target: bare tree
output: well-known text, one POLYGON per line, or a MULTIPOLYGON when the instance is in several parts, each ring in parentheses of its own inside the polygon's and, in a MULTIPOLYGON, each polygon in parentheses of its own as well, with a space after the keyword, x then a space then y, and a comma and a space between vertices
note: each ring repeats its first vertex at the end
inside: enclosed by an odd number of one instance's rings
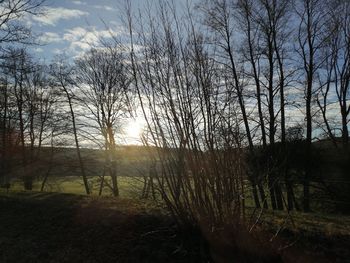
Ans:
POLYGON ((0 2, 0 47, 2 52, 6 49, 5 45, 13 43, 17 43, 28 44, 34 42, 30 28, 24 25, 23 20, 25 16, 36 15, 42 14, 41 8, 46 0, 4 0, 0 2))
MULTIPOLYGON (((7 45, 17 43, 26 44, 33 43, 32 35, 30 29, 25 26, 22 19, 27 15, 37 15, 41 12, 40 8, 43 4, 45 0, 4 0, 0 2, 0 51, 1 53, 0 58, 5 59, 5 63, 2 63, 2 66, 7 67, 6 60, 8 57, 8 51, 7 45)), ((6 155, 10 153, 10 149, 6 149, 6 142, 12 144, 13 140, 7 136, 14 137, 14 131, 10 128, 11 118, 9 112, 9 96, 8 85, 2 85, 1 91, 0 91, 3 98, 3 103, 0 107, 3 122, 2 123, 0 132, 2 135, 2 141, 4 150, 2 155, 4 168, 7 164, 7 159, 6 155)), ((6 79, 4 83, 8 83, 6 79)), ((12 53, 9 59, 11 59, 12 53)), ((4 171, 7 170, 8 166, 4 171)))
POLYGON ((21 160, 23 169, 23 178, 25 182, 25 188, 29 190, 32 188, 34 170, 40 165, 39 157, 43 141, 46 139, 47 133, 50 128, 48 121, 53 115, 52 105, 56 102, 48 81, 46 68, 33 60, 29 54, 23 49, 15 49, 11 51, 11 55, 2 69, 7 79, 5 106, 3 120, 5 135, 7 130, 11 125, 7 124, 11 107, 15 108, 15 114, 12 118, 13 127, 18 134, 19 145, 21 145, 21 160))
MULTIPOLYGON (((26 128, 27 118, 25 100, 26 84, 25 82, 26 76, 30 73, 31 67, 29 55, 24 49, 15 49, 10 52, 10 57, 8 60, 9 64, 8 64, 6 73, 11 82, 13 89, 13 93, 16 106, 17 113, 16 120, 18 124, 19 139, 21 147, 21 158, 22 166, 26 167, 28 163, 28 155, 26 147, 26 128)), ((32 180, 31 176, 23 177, 25 189, 31 190, 32 180)))
POLYGON ((349 39, 350 33, 349 14, 350 6, 348 2, 344 1, 337 1, 326 6, 329 11, 329 22, 326 28, 330 35, 323 49, 324 63, 324 67, 326 78, 319 77, 320 81, 320 91, 318 95, 317 102, 320 108, 328 135, 336 145, 335 135, 327 117, 327 105, 337 103, 339 107, 339 111, 341 116, 341 127, 339 127, 341 131, 342 145, 347 148, 349 137, 348 125, 349 121, 350 106, 348 102, 349 101, 350 71, 350 43, 349 39), (336 101, 329 98, 333 95, 335 95, 336 101))
MULTIPOLYGON (((219 63, 223 63, 226 67, 228 82, 226 82, 230 87, 228 91, 232 99, 237 97, 239 108, 242 118, 249 149, 252 155, 254 155, 254 150, 253 139, 251 129, 249 122, 249 112, 246 106, 245 98, 247 86, 244 81, 243 74, 241 70, 242 66, 240 63, 241 61, 241 57, 235 45, 239 45, 236 39, 237 32, 234 27, 234 13, 232 9, 232 2, 227 0, 218 0, 207 2, 201 6, 205 14, 206 25, 215 35, 213 44, 217 45, 221 51, 216 58, 219 63)), ((264 207, 267 207, 265 192, 259 180, 259 175, 253 173, 250 179, 252 183, 252 190, 255 203, 257 207, 260 207, 260 203, 257 189, 257 185, 261 196, 261 200, 264 204, 264 207)))
POLYGON ((1 101, 0 108, 1 124, 0 128, 1 140, 1 155, 0 159, 1 163, 0 184, 9 184, 10 182, 9 174, 11 170, 12 164, 12 160, 14 156, 14 152, 18 145, 17 141, 14 127, 15 125, 14 121, 16 114, 15 105, 14 105, 10 91, 11 84, 9 82, 6 76, 3 76, 1 80, 1 91, 0 95, 1 101))
POLYGON ((65 99, 68 104, 71 119, 75 145, 82 177, 85 189, 86 194, 90 194, 91 192, 89 188, 88 180, 86 175, 85 166, 82 157, 79 143, 75 113, 73 105, 74 94, 72 88, 74 85, 73 74, 73 67, 62 61, 66 61, 62 58, 51 65, 51 75, 53 79, 53 84, 64 92, 65 99))
POLYGON ((267 144, 266 133, 264 116, 263 112, 262 91, 260 76, 259 62, 261 55, 259 52, 258 43, 259 38, 257 24, 255 23, 253 14, 256 11, 253 4, 253 1, 246 0, 242 0, 237 2, 236 11, 236 15, 237 21, 241 27, 242 32, 245 36, 244 43, 242 50, 243 55, 248 62, 251 66, 251 72, 245 72, 250 75, 248 76, 253 78, 256 89, 256 94, 258 110, 259 124, 261 131, 261 138, 264 148, 267 144))
POLYGON ((76 61, 76 85, 79 85, 80 99, 81 103, 85 106, 89 113, 87 118, 96 125, 90 125, 98 129, 103 139, 106 153, 106 166, 110 174, 112 182, 113 195, 118 197, 119 193, 117 177, 116 134, 118 126, 123 117, 128 116, 131 112, 129 96, 129 89, 130 81, 127 74, 123 52, 121 45, 105 47, 100 49, 92 49, 81 58, 76 61))
MULTIPOLYGON (((313 131, 312 124, 313 119, 312 106, 312 102, 316 91, 315 84, 316 79, 315 76, 317 72, 323 63, 324 58, 320 56, 321 50, 330 34, 331 33, 325 34, 325 27, 328 23, 327 18, 327 9, 324 1, 316 0, 303 0, 297 1, 296 8, 296 13, 299 18, 298 37, 298 46, 297 51, 303 63, 302 71, 304 72, 305 79, 304 84, 305 82, 305 110, 306 114, 305 118, 306 122, 306 138, 307 150, 309 158, 311 154, 312 132, 313 131)), ((305 211, 310 211, 310 188, 309 183, 311 171, 307 164, 305 171, 305 175, 303 180, 304 188, 303 192, 304 196, 304 200, 303 202, 305 211)))
POLYGON ((188 225, 199 227, 209 243, 214 242, 213 237, 225 236, 225 231, 232 231, 238 242, 241 234, 251 241, 251 236, 246 232, 248 223, 245 216, 245 198, 246 194, 244 182, 247 177, 244 149, 248 144, 245 125, 241 114, 242 104, 237 95, 236 84, 240 84, 238 93, 243 95, 241 79, 237 75, 236 82, 232 72, 231 64, 224 64, 218 59, 223 53, 207 42, 210 36, 199 32, 209 32, 195 22, 195 18, 189 10, 182 16, 178 14, 174 5, 168 2, 157 4, 158 11, 154 17, 150 11, 144 16, 137 17, 140 24, 135 24, 128 5, 127 10, 131 44, 130 57, 132 66, 133 78, 148 127, 144 139, 145 145, 153 149, 153 158, 157 160, 156 175, 159 190, 170 211, 181 226, 188 225), (140 50, 135 50, 136 45, 143 46, 140 50), (220 232, 218 225, 225 229, 220 232))
POLYGON ((275 146, 277 127, 277 119, 280 115, 280 130, 282 147, 285 147, 285 99, 286 77, 287 74, 285 65, 286 61, 286 53, 287 39, 289 34, 288 27, 289 17, 288 10, 290 10, 290 1, 275 1, 263 0, 257 2, 252 16, 257 28, 260 40, 258 45, 261 51, 261 57, 259 62, 260 70, 264 74, 259 78, 267 92, 267 101, 269 121, 269 141, 270 145, 267 154, 271 155, 270 162, 268 169, 268 183, 270 191, 271 203, 273 209, 283 209, 283 200, 281 187, 278 173, 283 173, 283 169, 275 169, 280 165, 277 161, 279 152, 275 146), (279 109, 277 107, 278 103, 275 98, 278 94, 280 96, 279 109))

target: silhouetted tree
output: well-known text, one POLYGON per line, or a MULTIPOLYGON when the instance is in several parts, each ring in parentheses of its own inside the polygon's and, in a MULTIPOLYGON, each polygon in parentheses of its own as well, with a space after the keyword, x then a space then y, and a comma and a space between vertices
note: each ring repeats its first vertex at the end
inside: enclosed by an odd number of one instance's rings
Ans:
MULTIPOLYGON (((312 111, 312 102, 314 98, 316 89, 315 85, 316 79, 316 74, 321 66, 324 59, 321 55, 321 50, 330 34, 330 32, 326 33, 326 26, 328 22, 327 17, 327 9, 326 2, 318 0, 301 0, 296 2, 296 13, 299 18, 298 37, 298 46, 297 51, 302 61, 303 65, 302 71, 304 78, 305 109, 306 131, 306 139, 308 156, 311 156, 311 147, 313 130, 312 125, 314 113, 312 111)), ((303 206, 305 211, 310 211, 310 174, 311 172, 306 161, 303 192, 304 196, 303 206)))
POLYGON ((74 138, 78 159, 81 172, 81 176, 82 176, 86 194, 90 195, 91 191, 89 188, 88 180, 86 175, 85 166, 81 154, 78 136, 76 120, 75 113, 73 105, 74 94, 72 90, 74 86, 73 73, 74 75, 73 67, 62 61, 66 61, 67 60, 61 58, 55 63, 51 65, 51 74, 53 81, 54 86, 59 88, 64 93, 65 101, 68 103, 70 116, 71 118, 74 138))
POLYGON ((97 124, 97 128, 102 136, 104 141, 106 153, 106 165, 112 180, 112 188, 114 197, 119 195, 117 176, 116 136, 115 133, 122 118, 131 114, 129 93, 130 79, 127 74, 125 59, 120 45, 106 47, 99 49, 92 49, 76 61, 76 85, 79 86, 80 100, 90 115, 90 120, 97 124))

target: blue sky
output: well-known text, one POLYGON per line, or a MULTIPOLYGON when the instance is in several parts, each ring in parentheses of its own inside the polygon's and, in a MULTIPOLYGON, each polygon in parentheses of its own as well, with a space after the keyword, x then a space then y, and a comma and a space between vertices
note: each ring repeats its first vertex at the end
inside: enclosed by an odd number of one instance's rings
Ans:
MULTIPOLYGON (((109 33, 106 24, 115 34, 123 34, 123 28, 121 18, 121 14, 120 10, 122 1, 110 0, 101 0, 97 1, 91 0, 82 0, 78 1, 70 0, 50 0, 45 3, 46 15, 37 17, 27 17, 26 22, 31 28, 35 34, 39 35, 38 39, 43 44, 32 48, 34 55, 42 59, 49 60, 58 53, 65 53, 70 57, 75 57, 90 48, 89 43, 93 44, 97 42, 98 38, 103 37, 109 37, 109 33), (102 20, 106 23, 105 26, 102 20)), ((133 0, 134 4, 142 0, 137 1, 133 0)))
MULTIPOLYGON (((42 45, 33 47, 32 51, 34 55, 48 62, 57 54, 65 53, 69 57, 73 58, 90 48, 90 44, 97 43, 99 38, 107 38, 111 35, 108 30, 112 30, 114 34, 121 36, 126 33, 121 19, 124 0, 47 0, 45 4, 46 15, 37 17, 25 17, 25 23, 32 29, 35 34, 39 35, 39 39, 42 45)), ((131 0, 134 10, 139 8, 142 10, 147 1, 145 0, 131 0)), ((175 0, 175 3, 178 5, 186 1, 184 0, 175 0)))
MULTIPOLYGON (((43 60, 48 63, 56 55, 64 53, 70 58, 76 57, 91 48, 91 44, 97 43, 99 38, 106 38, 110 37, 109 29, 116 35, 122 36, 127 33, 122 22, 122 10, 124 0, 47 0, 45 8, 46 10, 46 15, 37 17, 26 17, 24 21, 33 31, 43 45, 31 47, 34 56, 43 60)), ((134 10, 140 8, 142 11, 148 0, 145 0, 131 0, 134 10)), ((292 110, 290 118, 299 120, 299 115, 296 110, 292 110)), ((188 0, 173 0, 179 8, 188 0)), ((155 0, 149 0, 150 3, 155 3, 155 0)), ((196 0, 189 0, 191 3, 196 2, 196 0)))
MULTIPOLYGON (((99 38, 109 38, 112 31, 115 36, 125 39, 128 33, 122 21, 124 0, 46 0, 45 7, 45 15, 41 16, 28 16, 23 18, 23 22, 32 29, 33 33, 38 36, 37 40, 42 44, 29 47, 33 56, 49 64, 56 55, 64 54, 69 58, 73 59, 91 48, 91 44, 98 44, 99 38)), ((121 140, 132 144, 139 144, 139 134, 142 128, 145 124, 143 118, 139 117, 138 118, 125 120, 124 134, 121 135, 121 140)), ((144 10, 148 0, 131 0, 133 11, 144 10)), ((173 0, 177 6, 181 6, 186 0, 173 0)), ((149 0, 149 2, 155 4, 155 0, 149 0)))

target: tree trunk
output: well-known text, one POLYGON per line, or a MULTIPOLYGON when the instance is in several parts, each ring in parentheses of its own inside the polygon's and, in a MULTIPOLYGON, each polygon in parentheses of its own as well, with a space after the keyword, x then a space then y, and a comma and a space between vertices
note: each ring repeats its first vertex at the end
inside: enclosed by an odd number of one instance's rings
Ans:
POLYGON ((76 127, 75 116, 71 100, 71 98, 67 90, 64 88, 65 93, 66 93, 69 105, 73 128, 74 137, 76 148, 78 158, 84 185, 87 196, 88 195, 91 193, 89 188, 88 181, 86 175, 84 163, 82 159, 80 149, 77 133, 76 127))
POLYGON ((113 196, 117 197, 118 195, 119 197, 119 192, 117 176, 117 169, 116 150, 116 146, 112 126, 109 122, 109 124, 107 124, 107 131, 109 140, 108 144, 109 148, 109 152, 110 156, 109 155, 110 167, 110 174, 112 182, 112 188, 113 196))
POLYGON ((347 114, 346 101, 345 101, 343 106, 341 110, 342 118, 342 139, 343 147, 346 148, 347 148, 349 141, 349 134, 348 127, 347 114))

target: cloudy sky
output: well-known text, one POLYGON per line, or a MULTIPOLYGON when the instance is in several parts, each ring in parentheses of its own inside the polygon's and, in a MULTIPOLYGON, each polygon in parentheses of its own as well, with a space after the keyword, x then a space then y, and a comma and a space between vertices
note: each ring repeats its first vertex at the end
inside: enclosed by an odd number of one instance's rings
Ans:
MULTIPOLYGON (((123 5, 123 0, 59 0, 47 0, 45 7, 46 12, 44 16, 24 17, 25 22, 32 30, 34 34, 38 35, 38 39, 41 44, 36 46, 31 47, 31 51, 35 57, 47 62, 54 58, 54 56, 63 53, 72 58, 76 57, 91 48, 91 44, 96 44, 99 38, 108 38, 111 36, 110 32, 122 38, 127 32, 123 24, 121 16, 123 5)), ((139 135, 142 123, 138 118, 134 119, 127 119, 123 128, 122 139, 126 143, 139 144, 139 135)), ((142 0, 132 0, 132 3, 135 8, 139 7, 146 1, 142 0)))
MULTIPOLYGON (((56 55, 63 54, 70 58, 75 58, 91 48, 91 44, 96 44, 100 38, 111 38, 111 32, 120 39, 127 39, 128 34, 122 19, 124 0, 46 0, 45 7, 45 15, 39 16, 29 16, 24 18, 24 23, 31 28, 34 33, 41 44, 36 46, 30 47, 32 54, 44 62, 49 63, 56 55)), ((139 117, 135 119, 131 118, 126 120, 124 125, 122 138, 126 143, 139 144, 139 134, 145 124, 143 118, 139 117)), ((134 11, 141 10, 145 10, 147 0, 131 0, 134 11)), ((181 8, 187 0, 175 0, 175 4, 181 8)))
MULTIPOLYGON (((34 33, 39 35, 39 39, 42 45, 33 47, 33 53, 42 59, 49 60, 58 53, 66 53, 70 58, 78 55, 89 48, 89 43, 95 43, 99 37, 103 37, 108 38, 110 35, 108 30, 112 30, 116 34, 123 35, 123 26, 121 16, 122 1, 120 0, 63 0, 48 0, 46 3, 46 15, 38 17, 31 17, 26 19, 26 23, 31 27, 34 33)), ((142 5, 142 0, 133 0, 133 5, 138 6, 142 5)))

